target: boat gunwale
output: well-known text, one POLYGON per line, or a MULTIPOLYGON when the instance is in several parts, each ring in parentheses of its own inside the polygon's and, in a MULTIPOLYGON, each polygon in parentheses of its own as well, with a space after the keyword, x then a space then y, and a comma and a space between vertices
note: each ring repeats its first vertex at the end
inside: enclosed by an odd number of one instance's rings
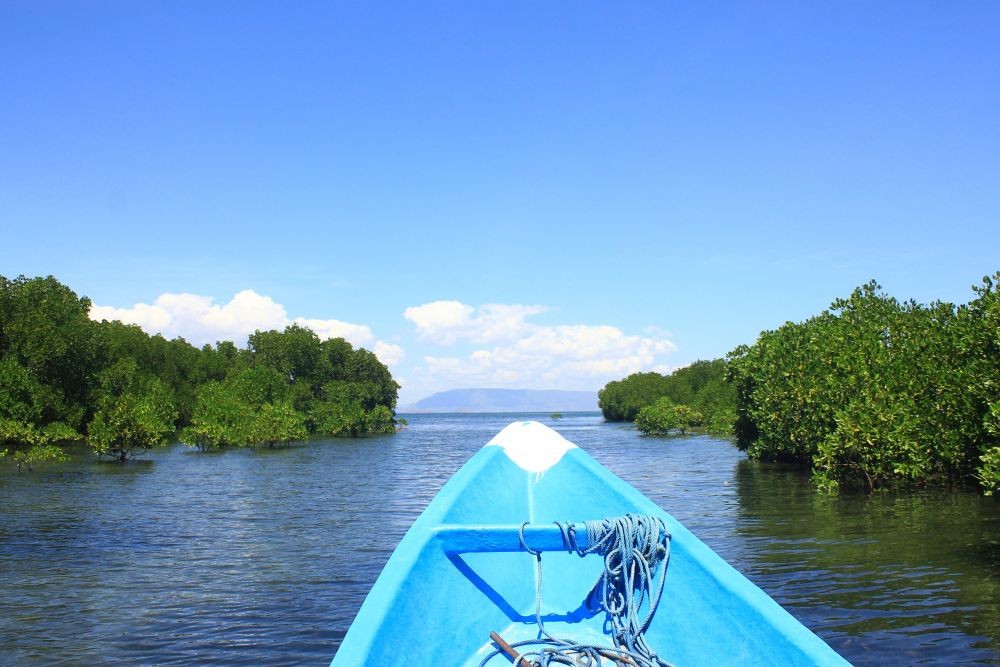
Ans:
MULTIPOLYGON (((728 594, 760 615, 762 621, 799 653, 804 663, 824 665, 850 665, 847 661, 770 596, 726 561, 672 516, 636 489, 602 465, 583 449, 576 446, 562 461, 571 460, 607 485, 637 512, 657 516, 663 519, 671 533, 674 546, 672 559, 689 559, 728 594)), ((427 548, 442 548, 435 526, 472 527, 489 524, 457 524, 443 522, 456 501, 474 480, 499 457, 507 458, 503 448, 484 445, 446 482, 404 535, 386 563, 367 596, 333 659, 331 666, 366 664, 380 627, 385 623, 405 583, 427 548), (363 634, 362 628, 371 630, 363 634)))

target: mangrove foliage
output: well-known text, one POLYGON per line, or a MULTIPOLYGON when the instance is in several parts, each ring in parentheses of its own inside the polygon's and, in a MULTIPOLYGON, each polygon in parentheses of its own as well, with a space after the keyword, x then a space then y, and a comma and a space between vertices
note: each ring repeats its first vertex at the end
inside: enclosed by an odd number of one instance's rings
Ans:
POLYGON ((974 287, 974 297, 968 304, 899 302, 872 280, 815 317, 762 333, 754 344, 737 347, 723 360, 699 361, 668 376, 642 372, 607 384, 598 396, 605 419, 634 421, 638 429, 654 436, 703 426, 711 433, 732 434, 751 458, 799 462, 811 468, 816 483, 829 488, 860 485, 871 489, 899 483, 977 482, 988 495, 1000 490, 1000 301, 1000 272, 974 287))
POLYGON ((675 404, 669 397, 663 396, 652 404, 646 406, 640 410, 634 421, 636 428, 646 434, 651 435, 664 435, 675 430, 683 434, 692 428, 702 426, 704 422, 704 415, 684 404, 675 404))
POLYGON ((710 361, 699 361, 665 376, 655 372, 637 373, 620 380, 608 383, 598 394, 599 404, 605 419, 609 421, 634 421, 637 427, 645 433, 658 435, 674 430, 686 431, 691 428, 702 427, 709 432, 721 435, 731 435, 736 416, 736 395, 734 387, 726 381, 726 362, 723 358, 710 361))
POLYGON ((229 340, 198 348, 181 338, 170 340, 143 332, 138 326, 89 319, 91 303, 52 277, 6 279, 0 275, 0 454, 23 468, 65 457, 64 444, 84 439, 96 454, 124 461, 153 446, 164 444, 180 432, 187 443, 204 448, 232 446, 273 446, 306 437, 310 433, 351 436, 395 431, 395 410, 398 386, 385 366, 369 350, 355 349, 344 339, 320 340, 313 331, 292 324, 283 331, 257 331, 242 350, 229 340))
POLYGON ((805 321, 762 333, 752 346, 741 346, 729 354, 728 376, 739 396, 736 429, 739 445, 753 458, 799 461, 812 467, 817 482, 828 487, 849 484, 873 488, 896 482, 978 480, 988 494, 1000 488, 1000 300, 996 289, 999 273, 974 288, 975 298, 967 304, 901 302, 885 294, 874 281, 857 288, 848 298, 835 300, 830 309, 805 321))

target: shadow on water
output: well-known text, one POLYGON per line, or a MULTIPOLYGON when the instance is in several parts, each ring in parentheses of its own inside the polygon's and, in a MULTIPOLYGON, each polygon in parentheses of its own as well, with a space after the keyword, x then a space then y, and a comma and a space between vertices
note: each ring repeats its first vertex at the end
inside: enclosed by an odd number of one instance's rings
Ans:
POLYGON ((850 660, 859 663, 953 664, 974 662, 995 663, 1000 657, 991 638, 1000 637, 1000 549, 997 544, 1000 509, 995 501, 970 490, 922 491, 899 493, 844 493, 832 495, 816 491, 805 473, 795 467, 741 461, 734 468, 739 503, 739 533, 752 554, 745 564, 745 573, 850 660))

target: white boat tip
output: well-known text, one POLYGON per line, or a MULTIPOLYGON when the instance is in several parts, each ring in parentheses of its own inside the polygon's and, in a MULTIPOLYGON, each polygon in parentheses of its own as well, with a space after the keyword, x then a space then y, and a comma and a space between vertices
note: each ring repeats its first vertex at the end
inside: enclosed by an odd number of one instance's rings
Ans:
POLYGON ((521 421, 511 423, 499 432, 486 446, 501 446, 509 459, 521 468, 529 472, 540 473, 547 470, 558 462, 566 452, 576 446, 554 430, 536 421, 521 421))

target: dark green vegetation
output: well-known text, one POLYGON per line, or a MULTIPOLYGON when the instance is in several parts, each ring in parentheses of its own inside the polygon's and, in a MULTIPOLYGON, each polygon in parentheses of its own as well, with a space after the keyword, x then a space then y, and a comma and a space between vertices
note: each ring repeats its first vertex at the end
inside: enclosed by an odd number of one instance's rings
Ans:
POLYGON ((813 466, 815 480, 823 485, 859 484, 872 488, 898 482, 954 481, 978 479, 988 494, 1000 487, 1000 299, 996 287, 1000 272, 974 289, 977 297, 967 304, 900 302, 884 294, 874 281, 855 290, 850 297, 833 302, 831 309, 800 323, 788 323, 773 331, 764 332, 752 346, 741 346, 729 354, 729 376, 737 390, 739 415, 735 430, 740 444, 752 458, 797 461, 813 466))
POLYGON ((368 350, 355 349, 344 339, 321 340, 310 330, 293 324, 283 331, 257 332, 249 337, 248 347, 224 378, 206 383, 199 390, 189 427, 182 431, 182 439, 203 449, 236 445, 269 446, 303 438, 309 433, 338 436, 356 436, 369 433, 392 433, 395 429, 394 410, 398 386, 385 366, 368 350))
POLYGON ((884 293, 871 281, 815 317, 762 333, 753 346, 740 346, 724 360, 700 361, 669 376, 643 372, 608 384, 599 394, 603 415, 610 421, 633 420, 642 432, 659 435, 702 425, 715 434, 734 434, 750 458, 796 462, 811 466, 816 483, 829 488, 845 485, 875 488, 902 482, 914 483, 978 481, 988 495, 1000 489, 1000 297, 997 292, 1000 272, 974 289, 975 298, 967 304, 900 302, 884 293))
POLYGON ((643 408, 639 412, 634 421, 637 428, 644 433, 651 435, 664 435, 673 430, 679 430, 683 435, 688 429, 700 426, 704 423, 704 415, 686 405, 673 403, 670 398, 665 396, 660 398, 654 403, 643 408))
POLYGON ((736 395, 734 387, 725 381, 727 361, 718 359, 711 361, 698 361, 667 376, 653 372, 633 374, 622 380, 610 382, 599 393, 599 404, 606 420, 613 421, 635 421, 637 426, 646 433, 661 434, 674 429, 685 431, 690 428, 700 426, 712 433, 731 436, 736 416, 736 395))
POLYGON ((228 446, 273 446, 306 437, 310 433, 355 436, 368 433, 391 433, 396 427, 394 415, 398 386, 385 366, 370 351, 354 348, 344 339, 321 340, 310 330, 294 325, 280 331, 255 332, 244 350, 227 341, 198 349, 182 339, 167 340, 119 322, 93 322, 87 316, 92 303, 53 278, 0 278, 0 455, 11 457, 20 467, 65 457, 61 444, 85 438, 96 453, 124 461, 149 447, 162 444, 179 431, 183 440, 203 449, 228 446))

